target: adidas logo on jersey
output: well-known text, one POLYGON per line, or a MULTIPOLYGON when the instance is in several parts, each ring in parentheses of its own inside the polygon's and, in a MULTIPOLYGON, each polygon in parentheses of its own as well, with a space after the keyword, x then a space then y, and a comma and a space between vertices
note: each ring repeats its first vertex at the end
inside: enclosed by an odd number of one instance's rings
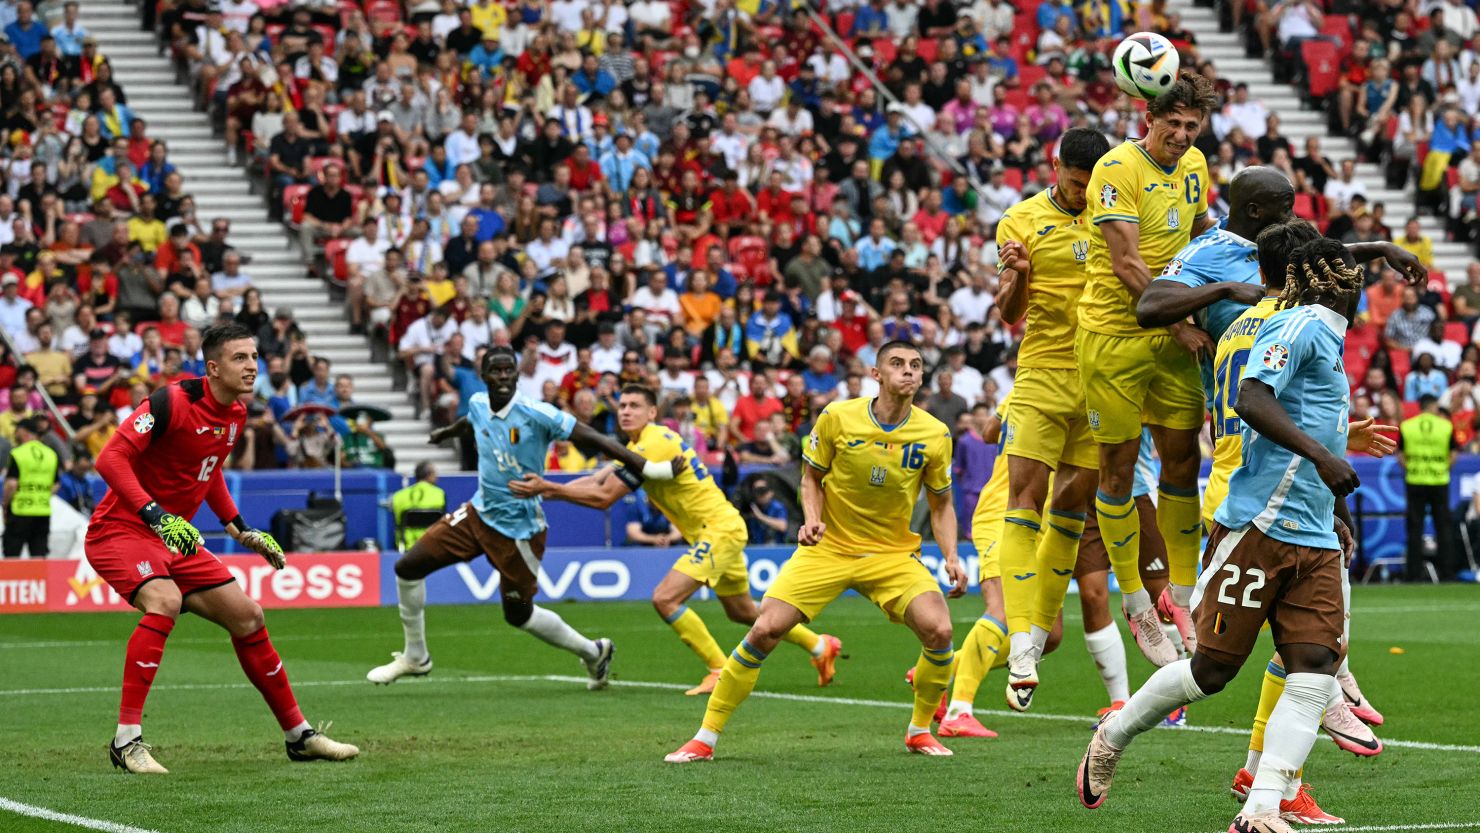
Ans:
POLYGON ((1167 569, 1166 565, 1160 557, 1159 557, 1152 560, 1145 568, 1148 571, 1163 571, 1167 569))

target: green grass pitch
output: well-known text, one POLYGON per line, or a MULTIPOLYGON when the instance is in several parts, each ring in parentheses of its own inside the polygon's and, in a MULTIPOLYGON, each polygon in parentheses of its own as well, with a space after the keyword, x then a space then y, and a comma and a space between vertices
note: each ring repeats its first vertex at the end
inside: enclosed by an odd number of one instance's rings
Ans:
MULTIPOLYGON (((1140 739, 1123 761, 1111 800, 1096 813, 1081 809, 1072 793, 1073 773, 1104 695, 1082 641, 1073 597, 1064 646, 1046 661, 1030 718, 1003 714, 1001 669, 988 677, 978 701, 979 715, 1000 739, 946 741, 958 754, 946 760, 907 755, 902 746, 910 696, 902 677, 919 650, 909 633, 857 598, 840 599, 817 624, 842 638, 848 655, 833 686, 820 691, 803 653, 783 643, 768 661, 756 695, 736 714, 712 764, 673 767, 660 760, 696 729, 704 700, 681 695, 702 673, 696 661, 645 604, 565 604, 556 609, 583 632, 616 639, 615 686, 606 692, 585 691, 577 661, 505 626, 497 606, 432 607, 426 618, 436 669, 432 677, 376 688, 363 674, 401 644, 395 609, 268 611, 268 623, 310 721, 334 720, 333 737, 361 745, 361 758, 342 765, 289 763, 271 714, 242 676, 224 633, 188 615, 172 636, 146 713, 146 734, 171 776, 129 777, 109 767, 103 747, 114 729, 121 655, 135 615, 48 615, 0 618, 0 721, 8 759, 0 771, 0 799, 161 833, 281 833, 305 831, 792 831, 1143 831, 1209 833, 1225 829, 1237 808, 1226 787, 1244 758, 1268 637, 1228 691, 1190 710, 1195 731, 1157 730, 1140 739)), ((1480 690, 1480 587, 1357 588, 1352 667, 1388 724, 1379 731, 1390 747, 1376 760, 1359 760, 1320 738, 1305 772, 1323 806, 1363 829, 1480 829, 1480 737, 1471 709, 1480 690)), ((80 829, 0 810, 0 832, 21 833, 80 829)), ((693 604, 727 648, 743 634, 710 602, 693 604)), ((958 643, 982 608, 970 597, 953 603, 958 643)), ((1150 673, 1127 636, 1134 687, 1150 673)))

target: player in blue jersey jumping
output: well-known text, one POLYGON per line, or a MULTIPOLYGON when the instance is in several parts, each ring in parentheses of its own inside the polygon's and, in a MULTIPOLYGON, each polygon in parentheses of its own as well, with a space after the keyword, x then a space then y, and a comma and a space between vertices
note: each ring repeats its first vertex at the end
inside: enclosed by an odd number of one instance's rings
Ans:
POLYGON ((403 676, 425 676, 433 666, 426 646, 424 618, 426 576, 442 568, 485 555, 500 574, 500 593, 505 621, 544 641, 580 656, 589 674, 588 689, 606 688, 614 645, 610 639, 588 639, 566 623, 557 613, 534 604, 539 566, 545 548, 546 526, 540 497, 521 498, 511 494, 509 483, 531 473, 542 473, 549 444, 566 439, 624 464, 616 473, 635 491, 645 479, 672 480, 681 463, 653 463, 579 421, 571 415, 517 393, 517 356, 509 346, 494 346, 484 355, 480 372, 489 392, 472 395, 468 415, 430 434, 433 444, 453 437, 472 438, 477 444, 479 485, 476 496, 436 522, 395 565, 401 619, 405 635, 404 651, 394 653, 392 662, 372 669, 366 676, 372 683, 389 684, 403 676))
POLYGON ((1343 553, 1351 548, 1350 522, 1343 498, 1360 484, 1346 457, 1350 395, 1342 361, 1343 339, 1362 287, 1362 273, 1346 250, 1334 241, 1323 239, 1304 245, 1291 256, 1282 300, 1288 307, 1270 318, 1260 331, 1238 389, 1237 411, 1244 424, 1243 464, 1232 474, 1228 498, 1217 511, 1193 601, 1197 646, 1193 658, 1162 667, 1121 710, 1101 723, 1078 769, 1075 789, 1082 803, 1093 810, 1104 802, 1123 751, 1135 737, 1159 723, 1168 711, 1220 692, 1244 664, 1266 620, 1288 671, 1285 690, 1270 719, 1264 752, 1244 807, 1230 827, 1231 833, 1287 833, 1292 829, 1280 816, 1280 800, 1310 751, 1322 713, 1332 699, 1343 634, 1343 553))

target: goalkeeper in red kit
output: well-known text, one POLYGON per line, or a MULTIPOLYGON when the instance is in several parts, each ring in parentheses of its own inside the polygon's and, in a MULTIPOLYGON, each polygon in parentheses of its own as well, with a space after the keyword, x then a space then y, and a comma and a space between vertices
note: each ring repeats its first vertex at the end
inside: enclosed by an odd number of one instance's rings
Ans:
POLYGON ((282 663, 269 639, 260 605, 249 598, 216 556, 203 548, 200 534, 190 522, 204 500, 222 521, 228 534, 280 570, 285 564, 283 551, 270 535, 247 527, 225 485, 222 468, 242 434, 247 412, 241 400, 252 391, 258 370, 257 344, 250 331, 236 322, 208 328, 202 337, 206 376, 159 388, 125 421, 97 458, 96 469, 110 489, 92 515, 85 543, 86 557, 101 578, 144 614, 127 643, 117 732, 108 752, 113 765, 133 773, 166 773, 142 740, 141 715, 169 635, 181 611, 192 612, 226 629, 246 676, 262 694, 284 732, 290 760, 346 760, 359 754, 355 746, 334 741, 309 726, 299 708, 282 663))

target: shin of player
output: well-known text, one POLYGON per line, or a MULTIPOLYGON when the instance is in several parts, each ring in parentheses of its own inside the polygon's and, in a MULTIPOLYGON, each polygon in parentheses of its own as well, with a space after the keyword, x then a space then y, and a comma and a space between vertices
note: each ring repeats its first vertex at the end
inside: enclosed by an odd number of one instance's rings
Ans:
POLYGON ((109 751, 112 764, 133 773, 165 773, 142 739, 142 712, 163 657, 166 643, 181 610, 195 613, 227 630, 244 672, 265 699, 285 734, 288 755, 292 760, 347 759, 359 754, 355 747, 330 740, 310 727, 298 706, 281 659, 269 639, 260 606, 247 596, 218 558, 201 548, 201 536, 189 521, 203 501, 217 514, 229 536, 279 569, 285 565, 283 552, 270 535, 250 528, 241 517, 225 485, 220 463, 229 455, 246 422, 240 399, 254 387, 258 355, 252 333, 238 324, 209 327, 201 338, 207 377, 161 388, 135 411, 129 425, 115 434, 98 458, 98 471, 111 489, 93 515, 86 543, 87 557, 100 576, 144 614, 126 646, 118 725, 109 751))
POLYGON ((950 615, 936 578, 919 560, 920 536, 909 531, 908 519, 922 486, 928 487, 931 525, 956 597, 964 594, 967 581, 956 554, 956 521, 951 496, 949 431, 939 421, 910 403, 921 383, 924 367, 918 348, 907 342, 893 341, 881 346, 873 373, 880 386, 879 397, 835 403, 823 410, 805 444, 801 497, 804 520, 798 536, 800 548, 784 566, 763 601, 757 622, 725 663, 697 735, 664 759, 675 764, 713 759, 714 744, 736 708, 752 692, 762 665, 783 634, 799 623, 815 618, 832 600, 851 587, 879 605, 893 621, 905 623, 921 641, 922 649, 914 674, 915 702, 905 744, 909 751, 932 756, 952 753, 929 733, 930 722, 950 677, 953 658, 950 615))
POLYGON ((1197 650, 1192 659, 1162 667, 1119 712, 1100 726, 1080 766, 1075 787, 1082 802, 1092 809, 1104 801, 1120 756, 1131 740, 1155 724, 1167 708, 1201 699, 1222 689, 1249 656, 1263 622, 1268 620, 1287 671, 1284 692, 1270 717, 1265 747, 1244 807, 1232 829, 1281 833, 1289 829, 1280 816, 1280 802, 1308 756, 1323 711, 1332 699, 1344 623, 1343 550, 1350 545, 1344 499, 1359 483, 1346 458, 1349 392, 1341 361, 1343 337, 1362 284, 1361 272, 1335 241, 1322 240, 1303 245, 1292 257, 1285 300, 1299 305, 1275 315, 1261 329, 1238 391, 1237 412, 1252 431, 1241 465, 1230 478, 1230 495, 1217 512, 1196 594, 1197 650))

